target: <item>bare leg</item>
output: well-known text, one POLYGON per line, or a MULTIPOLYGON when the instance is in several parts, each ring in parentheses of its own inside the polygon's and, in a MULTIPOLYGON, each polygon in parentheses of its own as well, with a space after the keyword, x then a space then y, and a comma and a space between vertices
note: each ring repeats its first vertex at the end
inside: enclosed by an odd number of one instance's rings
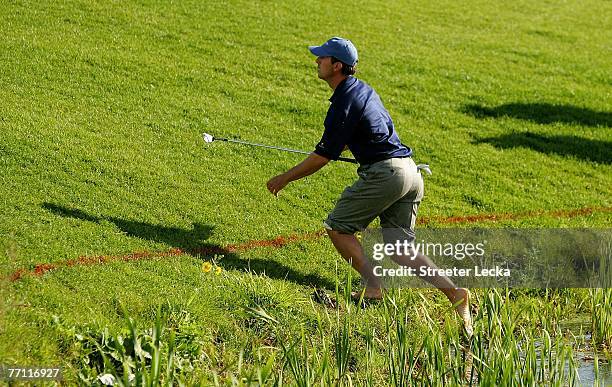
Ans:
MULTIPOLYGON (((457 288, 455 284, 447 277, 442 275, 437 275, 433 276, 422 276, 421 278, 430 283, 444 293, 453 305, 457 304, 455 310, 463 320, 467 332, 471 337, 472 333, 471 316, 469 298, 470 297, 469 290, 465 288, 457 288)), ((420 267, 428 267, 434 269, 438 268, 431 259, 419 252, 414 256, 393 256, 392 258, 398 265, 414 268, 418 273, 420 267)))
POLYGON ((369 261, 365 258, 362 247, 355 235, 349 234, 343 234, 337 231, 331 230, 326 230, 329 236, 336 249, 345 260, 350 263, 355 270, 359 272, 362 277, 366 282, 366 289, 364 295, 365 298, 382 298, 381 285, 380 281, 373 273, 373 268, 369 261))

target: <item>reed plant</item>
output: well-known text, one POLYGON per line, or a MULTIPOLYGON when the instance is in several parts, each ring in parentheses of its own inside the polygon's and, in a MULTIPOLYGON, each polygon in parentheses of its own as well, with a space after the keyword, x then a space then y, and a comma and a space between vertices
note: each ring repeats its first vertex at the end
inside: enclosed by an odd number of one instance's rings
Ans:
POLYGON ((601 349, 608 353, 612 350, 612 288, 597 288, 590 290, 591 310, 591 322, 592 340, 594 347, 601 349))
MULTIPOLYGON (((312 326, 302 325, 298 332, 288 332, 285 323, 261 308, 252 314, 270 327, 279 338, 277 345, 259 348, 250 361, 245 361, 246 344, 233 362, 220 372, 197 373, 208 366, 205 360, 192 358, 193 372, 199 377, 191 379, 191 383, 240 386, 266 385, 329 386, 377 385, 392 386, 486 386, 490 385, 523 386, 549 385, 554 386, 576 385, 579 381, 576 362, 571 343, 558 326, 543 323, 548 317, 544 314, 537 318, 520 319, 523 309, 514 304, 510 290, 486 290, 478 297, 479 309, 474 318, 474 335, 470 338, 464 336, 452 308, 434 317, 437 304, 409 289, 387 293, 370 320, 362 318, 370 312, 346 300, 342 291, 337 293, 339 301, 333 310, 312 306, 316 316, 312 326), (364 327, 356 327, 356 321, 366 322, 364 327)), ((154 328, 140 332, 129 316, 126 320, 129 334, 122 342, 116 337, 112 346, 107 339, 94 343, 103 361, 98 373, 112 374, 117 385, 136 385, 140 386, 179 385, 185 382, 185 374, 177 367, 176 332, 169 331, 162 318, 158 318, 154 328), (103 345, 117 349, 112 355, 101 349, 103 345)), ((609 293, 595 292, 594 296, 609 297, 609 293)))

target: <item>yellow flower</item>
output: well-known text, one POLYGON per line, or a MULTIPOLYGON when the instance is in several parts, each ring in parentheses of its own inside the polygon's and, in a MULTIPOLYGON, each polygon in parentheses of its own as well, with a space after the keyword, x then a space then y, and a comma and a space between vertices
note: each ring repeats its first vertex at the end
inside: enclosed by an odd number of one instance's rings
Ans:
POLYGON ((216 275, 220 275, 222 271, 222 268, 218 266, 216 266, 215 269, 215 273, 216 275))
POLYGON ((202 266, 202 271, 205 273, 207 273, 211 271, 213 266, 212 265, 210 262, 204 262, 202 266))

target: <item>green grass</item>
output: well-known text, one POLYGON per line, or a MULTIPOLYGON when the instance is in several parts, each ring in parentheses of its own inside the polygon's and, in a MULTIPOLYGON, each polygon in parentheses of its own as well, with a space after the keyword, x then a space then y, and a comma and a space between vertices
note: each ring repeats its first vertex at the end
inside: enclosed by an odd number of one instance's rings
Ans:
MULTIPOLYGON (((345 12, 337 2, 64 2, 6 2, 0 9, 0 133, 0 297, 0 364, 62 364, 69 380, 76 380, 83 353, 75 333, 108 330, 117 335, 126 325, 123 307, 142 329, 154 326, 159 305, 188 313, 192 320, 175 331, 192 333, 200 354, 188 359, 197 369, 192 380, 231 382, 264 365, 274 352, 273 375, 284 369, 285 383, 294 380, 286 362, 292 355, 301 366, 317 367, 318 347, 327 344, 329 377, 366 383, 369 375, 376 384, 389 380, 391 355, 385 353, 381 306, 350 314, 351 326, 345 328, 342 318, 317 321, 328 312, 308 300, 312 287, 344 288, 347 269, 325 237, 276 248, 259 248, 227 255, 217 263, 225 270, 220 276, 202 274, 201 263, 213 257, 192 255, 64 268, 11 283, 4 278, 20 268, 92 255, 120 255, 138 251, 190 250, 207 245, 221 246, 317 230, 343 188, 355 179, 355 167, 337 162, 313 176, 288 186, 277 200, 264 189, 266 180, 301 160, 295 155, 222 144, 204 145, 200 132, 307 150, 319 140, 331 90, 317 78, 314 60, 305 47, 336 35, 352 38, 361 53, 358 76, 378 90, 404 142, 414 149, 416 161, 430 163, 434 174, 426 178, 426 196, 419 213, 424 217, 612 207, 612 145, 610 99, 611 72, 609 3, 594 1, 489 3, 367 2, 345 12), (276 319, 273 329, 248 313, 260 307, 276 319), (334 345, 346 346, 356 360, 338 356, 334 345), (288 356, 280 343, 303 352, 288 356), (355 361, 369 367, 367 373, 350 365, 355 361), (242 352, 242 369, 236 362, 242 352)), ((606 293, 597 293, 590 302, 585 291, 563 293, 568 306, 561 316, 539 292, 521 291, 507 301, 512 314, 525 306, 538 305, 545 310, 542 321, 570 318, 577 313, 592 314, 598 344, 610 343, 610 310, 606 293)), ((610 227, 610 211, 575 217, 545 216, 476 224, 497 227, 610 227)), ((417 351, 424 332, 436 331, 444 349, 458 332, 415 315, 407 327, 406 348, 417 351)), ((443 297, 431 291, 406 290, 396 297, 401 306, 425 296, 433 322, 449 319, 443 297)), ((530 338, 543 334, 534 317, 521 323, 530 338)))

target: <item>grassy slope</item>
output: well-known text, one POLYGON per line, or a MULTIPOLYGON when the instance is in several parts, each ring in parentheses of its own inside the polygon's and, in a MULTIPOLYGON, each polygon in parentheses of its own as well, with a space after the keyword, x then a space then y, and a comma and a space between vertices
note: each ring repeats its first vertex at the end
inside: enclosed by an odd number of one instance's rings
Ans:
MULTIPOLYGON (((429 5, 394 2, 369 2, 350 12, 339 12, 333 3, 263 4, 247 2, 140 3, 72 2, 66 5, 12 2, 0 9, 0 71, 3 86, 0 90, 0 225, 3 271, 90 254, 120 254, 146 249, 191 248, 206 243, 222 245, 316 230, 342 189, 354 179, 354 167, 337 163, 304 181, 293 184, 276 200, 264 190, 267 178, 300 160, 293 155, 219 144, 205 147, 199 137, 201 131, 308 150, 319 138, 330 89, 316 78, 314 60, 304 48, 335 34, 352 38, 360 50, 360 77, 375 87, 393 116, 403 141, 415 149, 417 161, 431 163, 434 173, 426 182, 427 195, 421 214, 425 216, 601 207, 609 207, 612 183, 610 119, 610 39, 610 3, 592 2, 491 4, 485 1, 465 7, 453 3, 429 5), (544 110, 556 110, 557 120, 539 124, 536 104, 546 104, 544 110), (507 103, 519 108, 503 110, 507 103)), ((0 346, 3 359, 28 362, 62 358, 48 322, 53 313, 75 324, 96 321, 118 327, 122 320, 113 303, 122 299, 137 317, 150 321, 150 311, 162 298, 178 303, 200 288, 193 312, 214 326, 240 333, 240 318, 234 313, 245 300, 207 285, 211 279, 198 273, 200 259, 187 257, 63 270, 9 285, 17 300, 31 306, 9 312, 0 346), (39 337, 27 342, 7 339, 17 334, 39 337)), ((334 284, 336 255, 328 241, 322 239, 276 250, 264 248, 241 254, 228 264, 230 282, 239 280, 248 258, 269 270, 270 290, 297 302, 309 285, 334 284), (293 271, 287 282, 281 280, 289 268, 293 271)), ((569 220, 552 217, 505 222, 517 226, 610 226, 609 212, 569 220)))

